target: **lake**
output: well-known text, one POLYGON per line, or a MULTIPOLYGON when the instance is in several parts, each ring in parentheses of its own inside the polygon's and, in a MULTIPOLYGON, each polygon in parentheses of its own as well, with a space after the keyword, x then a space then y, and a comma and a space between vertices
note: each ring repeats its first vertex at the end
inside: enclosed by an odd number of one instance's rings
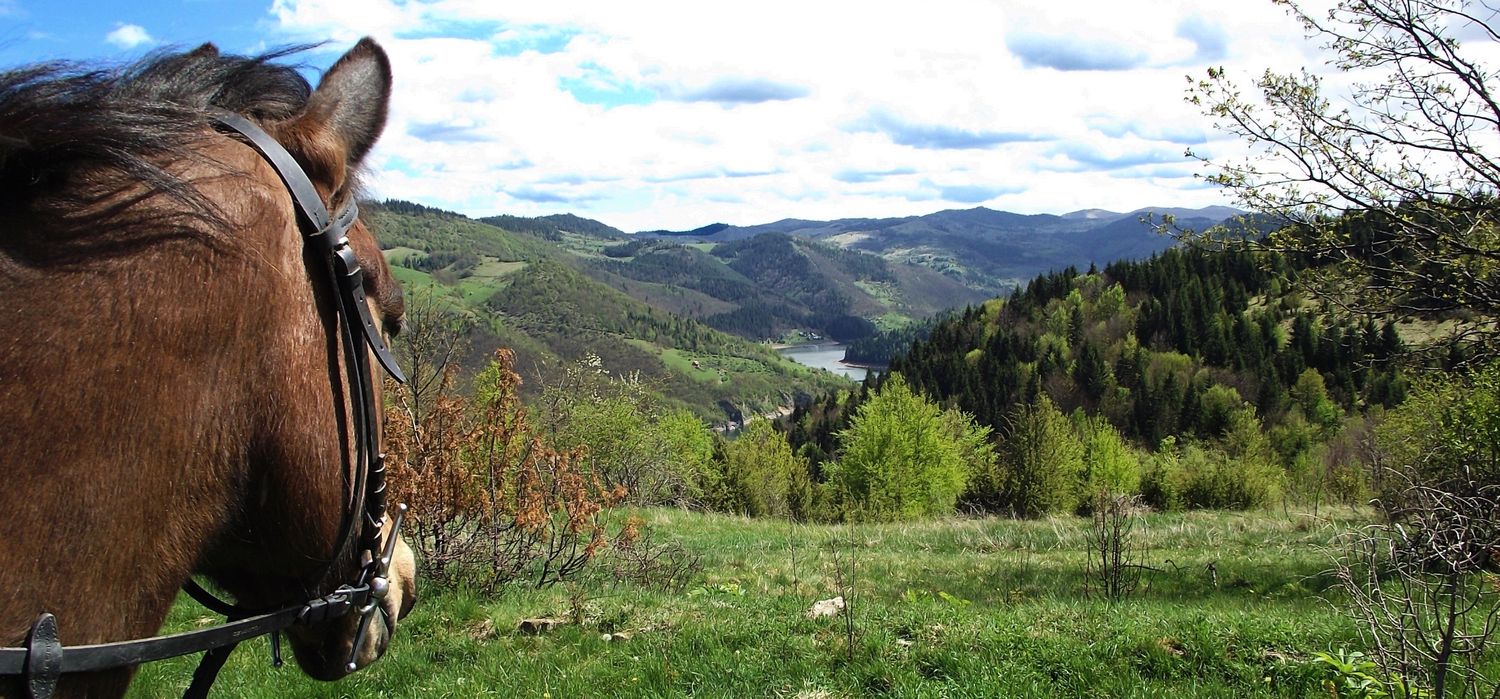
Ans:
POLYGON ((820 342, 789 347, 776 350, 782 355, 787 358, 807 366, 827 370, 856 381, 863 381, 867 373, 867 368, 850 366, 841 363, 845 350, 844 344, 836 342, 820 342))

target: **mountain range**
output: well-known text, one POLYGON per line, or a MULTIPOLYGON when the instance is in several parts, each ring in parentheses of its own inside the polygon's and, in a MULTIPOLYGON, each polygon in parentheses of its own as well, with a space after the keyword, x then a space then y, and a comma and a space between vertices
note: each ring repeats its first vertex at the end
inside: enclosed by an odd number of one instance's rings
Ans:
MULTIPOLYGON (((692 231, 627 233, 593 220, 565 214, 536 218, 500 216, 477 220, 405 201, 367 204, 368 221, 382 241, 394 270, 413 296, 425 296, 471 320, 471 368, 480 365, 496 345, 514 349, 525 376, 540 376, 591 353, 613 372, 641 374, 672 400, 711 420, 763 411, 824 391, 841 380, 788 362, 764 344, 824 337, 852 341, 876 332, 911 326, 946 310, 976 303, 1049 270, 1149 255, 1173 243, 1141 221, 1142 214, 1087 210, 1056 217, 974 209, 895 219, 791 220, 745 227, 717 224, 692 231)), ((1180 225, 1207 226, 1237 212, 1227 209, 1172 211, 1180 225)))
POLYGON ((824 221, 789 219, 752 226, 713 224, 689 231, 646 231, 637 235, 682 241, 722 243, 774 233, 823 242, 846 249, 873 253, 889 261, 915 264, 939 271, 971 288, 993 295, 1005 292, 1040 274, 1073 266, 1103 265, 1114 260, 1143 258, 1172 246, 1174 240, 1156 229, 1170 215, 1178 228, 1202 230, 1244 213, 1231 207, 1215 206, 1198 209, 1150 207, 1124 213, 1091 208, 1060 215, 1015 213, 982 208, 940 211, 929 215, 878 219, 855 218, 824 221))

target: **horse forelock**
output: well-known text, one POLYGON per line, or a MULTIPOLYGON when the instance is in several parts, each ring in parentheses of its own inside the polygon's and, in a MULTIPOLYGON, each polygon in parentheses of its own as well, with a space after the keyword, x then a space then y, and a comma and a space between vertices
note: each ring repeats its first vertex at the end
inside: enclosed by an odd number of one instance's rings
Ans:
POLYGON ((182 177, 178 163, 194 158, 211 126, 214 110, 230 110, 265 122, 290 118, 305 108, 312 88, 294 67, 277 62, 307 47, 295 47, 250 57, 223 55, 207 47, 188 53, 157 52, 129 65, 101 68, 75 63, 51 63, 24 67, 0 73, 0 212, 34 212, 52 237, 127 236, 133 233, 160 233, 164 225, 180 233, 205 233, 225 228, 221 210, 182 177), (141 206, 110 206, 128 192, 172 199, 172 217, 149 216, 141 206))

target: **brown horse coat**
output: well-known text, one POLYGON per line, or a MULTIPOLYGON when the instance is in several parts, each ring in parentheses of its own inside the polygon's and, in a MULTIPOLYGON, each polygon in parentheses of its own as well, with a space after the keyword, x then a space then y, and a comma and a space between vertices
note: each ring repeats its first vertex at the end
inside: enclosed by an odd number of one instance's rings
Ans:
MULTIPOLYGON (((294 155, 333 206, 352 195, 352 173, 383 128, 390 87, 389 63, 377 44, 365 39, 340 60, 311 94, 293 71, 262 58, 224 57, 208 46, 186 55, 158 56, 115 74, 74 74, 50 69, 0 76, 0 525, 0 645, 21 645, 31 623, 43 610, 56 615, 64 645, 147 638, 160 628, 180 586, 194 570, 208 574, 247 605, 288 604, 351 579, 352 560, 333 565, 352 446, 333 298, 303 246, 291 200, 275 172, 247 144, 212 130, 209 110, 226 107, 256 118, 294 155)), ((399 326, 401 295, 373 238, 360 224, 349 235, 364 268, 373 311, 391 327, 399 326)), ((342 675, 336 646, 353 628, 304 631, 293 641, 304 669, 322 678, 342 675)), ((65 680, 64 694, 119 695, 131 673, 65 680)))

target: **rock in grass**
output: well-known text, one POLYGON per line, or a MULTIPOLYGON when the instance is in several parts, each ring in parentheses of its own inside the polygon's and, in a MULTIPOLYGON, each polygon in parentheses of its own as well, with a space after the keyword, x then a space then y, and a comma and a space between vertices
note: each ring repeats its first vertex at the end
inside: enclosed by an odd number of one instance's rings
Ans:
POLYGON ((845 600, 841 595, 835 598, 819 601, 812 606, 807 613, 808 617, 813 619, 835 615, 845 608, 845 600))

